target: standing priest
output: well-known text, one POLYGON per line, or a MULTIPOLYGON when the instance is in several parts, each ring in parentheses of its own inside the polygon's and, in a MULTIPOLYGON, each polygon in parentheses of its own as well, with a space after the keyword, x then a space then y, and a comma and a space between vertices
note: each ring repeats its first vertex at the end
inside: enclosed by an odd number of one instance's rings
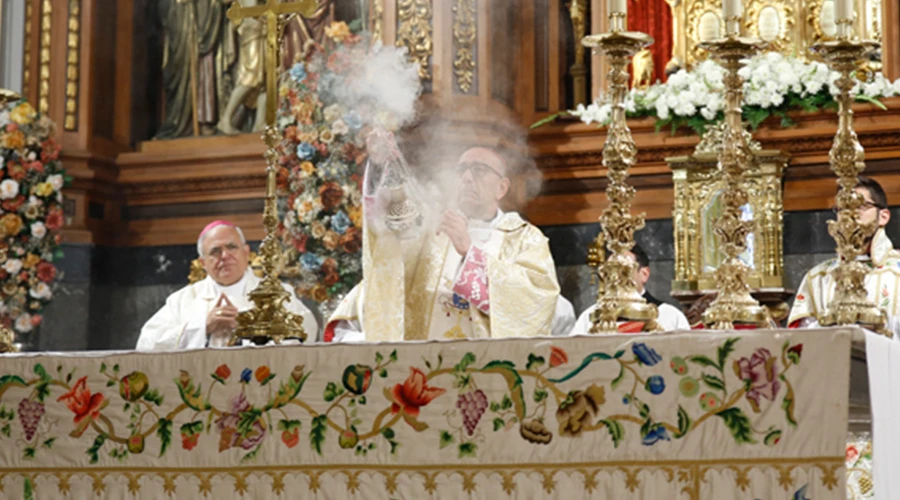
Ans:
POLYGON ((366 175, 363 282, 356 286, 339 306, 329 321, 324 334, 326 341, 374 341, 524 337, 550 334, 559 288, 547 239, 539 229, 522 219, 517 213, 500 211, 499 204, 510 188, 506 161, 496 152, 486 148, 471 148, 460 157, 453 173, 458 185, 457 208, 438 209, 431 228, 424 195, 415 195, 416 190, 402 191, 415 183, 391 137, 369 147, 371 162, 366 175), (373 174, 371 167, 383 160, 387 165, 380 174, 373 174), (419 222, 417 228, 401 224, 406 217, 419 222), (381 182, 370 189, 374 175, 380 175, 381 182))

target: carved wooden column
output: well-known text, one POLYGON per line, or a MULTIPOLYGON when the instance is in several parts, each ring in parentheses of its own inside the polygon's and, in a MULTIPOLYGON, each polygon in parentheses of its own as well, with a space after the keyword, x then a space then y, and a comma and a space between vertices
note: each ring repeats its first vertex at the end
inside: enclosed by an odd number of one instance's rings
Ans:
POLYGON ((131 95, 132 28, 134 21, 133 0, 26 0, 26 14, 23 94, 43 113, 47 113, 58 126, 57 134, 62 147, 61 157, 68 174, 73 177, 73 182, 66 190, 65 210, 67 222, 63 237, 67 242, 84 243, 102 242, 113 233, 117 206, 114 185, 116 178, 115 155, 129 149, 131 126, 131 95))

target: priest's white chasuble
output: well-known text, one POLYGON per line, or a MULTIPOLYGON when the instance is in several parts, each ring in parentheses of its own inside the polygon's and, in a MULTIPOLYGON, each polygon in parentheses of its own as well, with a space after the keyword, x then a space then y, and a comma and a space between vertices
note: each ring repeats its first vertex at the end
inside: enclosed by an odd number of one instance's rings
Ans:
POLYGON ((549 335, 559 290, 554 264, 546 237, 534 226, 526 222, 516 213, 499 213, 492 221, 469 221, 469 229, 472 245, 464 256, 457 252, 447 236, 423 229, 413 237, 402 237, 399 233, 364 230, 363 268, 364 280, 348 294, 331 317, 324 339, 329 340, 337 323, 341 321, 360 325, 367 341, 426 340, 473 338, 498 338, 549 335))
MULTIPOLYGON (((889 319, 888 327, 892 330, 898 330, 897 325, 900 318, 900 302, 897 297, 900 292, 900 251, 894 249, 893 245, 883 229, 879 229, 873 239, 869 258, 865 260, 866 265, 870 268, 865 280, 865 286, 870 300, 878 307, 885 311, 889 319)), ((805 276, 799 288, 792 307, 787 324, 792 327, 812 326, 817 325, 817 318, 825 312, 834 295, 835 285, 831 272, 838 264, 838 258, 833 258, 812 268, 805 276)))

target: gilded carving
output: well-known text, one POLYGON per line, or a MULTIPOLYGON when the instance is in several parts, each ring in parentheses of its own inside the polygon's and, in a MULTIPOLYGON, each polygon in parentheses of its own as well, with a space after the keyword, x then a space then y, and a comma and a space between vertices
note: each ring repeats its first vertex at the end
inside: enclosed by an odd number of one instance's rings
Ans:
POLYGON ((744 18, 744 31, 769 43, 768 50, 786 53, 790 52, 796 45, 796 15, 794 6, 790 1, 780 0, 769 0, 765 1, 753 1, 749 3, 744 18))
MULTIPOLYGON (((587 7, 586 0, 571 0, 568 5, 575 43, 575 54, 574 63, 570 69, 570 73, 573 80, 573 97, 576 104, 586 103, 588 101, 587 84, 587 67, 585 63, 585 46, 579 41, 585 37, 587 26, 587 7)), ((635 63, 638 57, 635 56, 635 63)))
POLYGON ((38 104, 40 113, 49 113, 50 78, 50 63, 52 32, 52 4, 51 0, 42 0, 41 10, 40 51, 39 86, 38 95, 38 104))
POLYGON ((67 53, 66 94, 64 128, 67 132, 77 130, 77 107, 79 83, 79 60, 80 38, 80 0, 69 0, 69 9, 67 35, 67 53))
POLYGON ((476 0, 455 0, 453 7, 453 40, 455 51, 455 58, 453 63, 457 86, 463 94, 472 94, 476 65, 476 41, 477 35, 476 12, 476 0))
POLYGON ((419 64, 419 77, 424 81, 430 81, 432 77, 431 66, 431 60, 433 53, 433 12, 431 0, 397 0, 397 19, 398 25, 396 45, 407 48, 410 59, 419 64))
POLYGON ((373 40, 381 40, 383 36, 383 21, 384 11, 383 0, 373 0, 372 7, 371 29, 373 40))
POLYGON ((23 67, 23 94, 27 94, 30 84, 31 70, 30 72, 31 62, 31 46, 32 24, 33 9, 32 2, 28 0, 26 0, 25 11, 24 44, 23 67))

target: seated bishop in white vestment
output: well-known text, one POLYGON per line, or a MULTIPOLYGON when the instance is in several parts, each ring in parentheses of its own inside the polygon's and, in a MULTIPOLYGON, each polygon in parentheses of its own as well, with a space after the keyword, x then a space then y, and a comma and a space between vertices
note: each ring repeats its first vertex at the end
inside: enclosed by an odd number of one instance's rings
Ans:
MULTIPOLYGON (((897 297, 900 292, 900 251, 896 250, 884 230, 890 219, 890 213, 885 192, 877 181, 860 176, 857 192, 863 196, 864 202, 859 211, 859 220, 863 223, 876 222, 877 229, 869 242, 867 255, 860 258, 869 269, 865 279, 865 286, 869 300, 886 312, 888 327, 894 334, 895 339, 900 338, 900 302, 897 297)), ((819 316, 825 313, 834 295, 835 285, 831 272, 839 263, 837 258, 833 258, 817 265, 807 272, 797 292, 788 320, 788 326, 792 328, 817 327, 819 316)))
POLYGON ((364 280, 341 302, 327 324, 324 334, 324 341, 373 341, 521 337, 550 335, 559 289, 548 241, 539 229, 522 219, 517 213, 500 211, 499 203, 509 189, 506 163, 495 151, 484 148, 472 148, 461 156, 453 174, 459 183, 456 209, 439 210, 434 227, 428 228, 427 200, 410 187, 416 184, 391 139, 387 139, 388 146, 370 143, 370 167, 366 173, 363 263, 364 280), (373 183, 372 164, 387 165, 378 174, 381 180, 373 183), (423 221, 418 229, 403 222, 423 221))
MULTIPOLYGON (((259 284, 260 280, 249 268, 249 247, 240 228, 226 221, 215 221, 207 226, 200 234, 197 249, 208 275, 205 279, 176 291, 167 298, 165 305, 146 322, 142 329, 136 348, 142 351, 166 351, 227 345, 237 325, 236 319, 239 312, 251 309, 253 305, 248 296, 259 284)), ((289 286, 283 285, 290 294, 290 301, 285 304, 287 311, 303 316, 303 326, 310 339, 315 339, 318 327, 312 314, 295 295, 289 286)))
MULTIPOLYGON (((683 313, 674 306, 660 301, 651 295, 645 288, 650 276, 649 258, 640 246, 635 244, 629 256, 637 262, 638 266, 635 272, 635 282, 638 288, 638 292, 650 303, 656 305, 658 309, 658 315, 657 322, 663 331, 686 330, 691 329, 689 322, 683 313)), ((589 334, 592 325, 591 315, 597 307, 595 303, 582 313, 576 322, 570 334, 589 334)), ((638 322, 621 322, 619 326, 620 333, 640 333, 644 325, 638 322)))

